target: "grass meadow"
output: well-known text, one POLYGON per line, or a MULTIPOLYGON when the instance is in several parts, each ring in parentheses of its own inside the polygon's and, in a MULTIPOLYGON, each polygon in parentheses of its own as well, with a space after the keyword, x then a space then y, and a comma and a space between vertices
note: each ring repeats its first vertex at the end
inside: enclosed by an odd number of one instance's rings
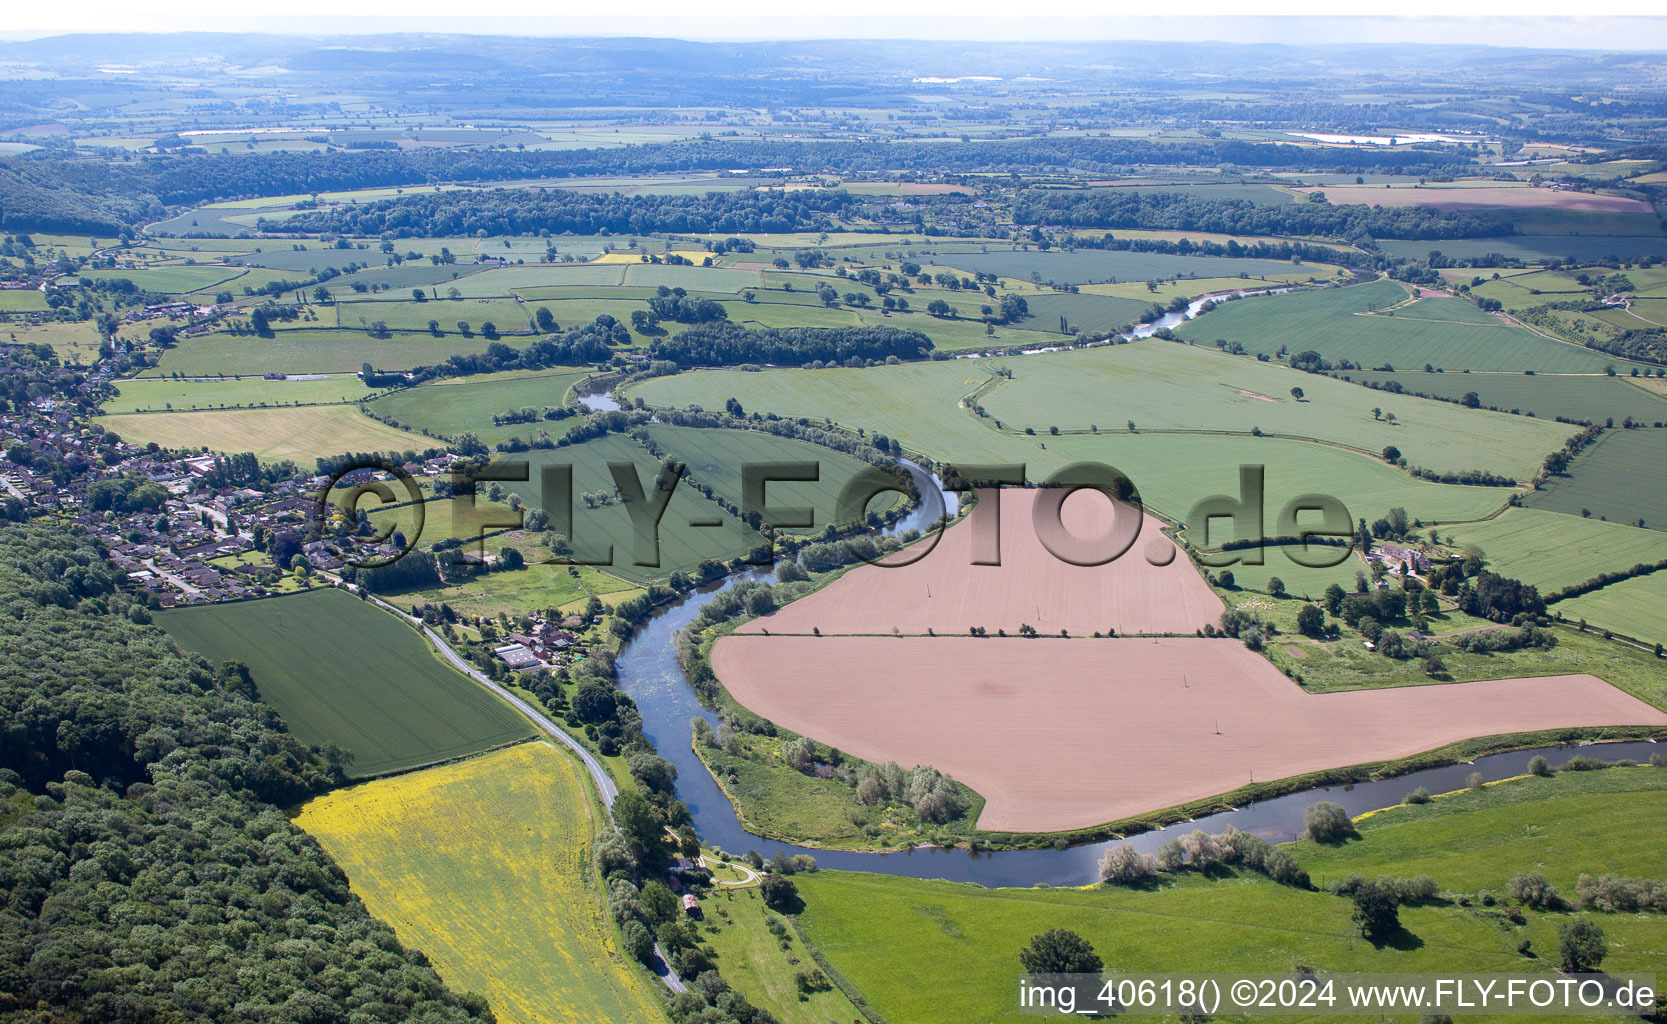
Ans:
POLYGON ((502 1024, 587 1024, 592 1021, 651 1022, 665 1019, 654 982, 621 951, 615 927, 607 917, 590 857, 599 818, 584 773, 570 754, 535 741, 453 764, 333 792, 304 804, 296 819, 345 871, 354 892, 410 946, 422 950, 449 986, 483 995, 502 1024))
MULTIPOLYGON (((1549 973, 1555 968, 1556 930, 1570 915, 1528 910, 1519 926, 1501 908, 1445 901, 1401 909, 1402 935, 1377 945, 1359 939, 1345 898, 1277 886, 1249 873, 1226 869, 1207 879, 1188 872, 1147 891, 1119 887, 1003 889, 844 872, 822 872, 797 879, 807 907, 800 920, 808 937, 881 1013, 894 1020, 944 1022, 1021 1020, 1014 996, 1019 950, 1036 932, 1067 927, 1091 941, 1109 969, 1120 972, 1278 972, 1303 964, 1328 972, 1408 972, 1439 971, 1549 973), (1517 952, 1525 938, 1534 956, 1517 952)), ((1362 839, 1337 848, 1301 843, 1289 847, 1317 882, 1348 872, 1399 877, 1429 873, 1448 894, 1496 891, 1517 871, 1544 870, 1568 892, 1578 871, 1622 870, 1654 878, 1664 869, 1650 809, 1664 803, 1662 770, 1642 767, 1511 781, 1417 807, 1378 813, 1361 822, 1362 839)), ((1667 935, 1667 917, 1655 914, 1592 914, 1610 941, 1606 971, 1653 970, 1667 935)))
MULTIPOLYGON (((1513 874, 1538 870, 1572 899, 1578 875, 1611 873, 1652 878, 1667 874, 1667 858, 1654 823, 1667 811, 1667 770, 1647 766, 1557 773, 1547 777, 1530 776, 1497 782, 1480 790, 1464 790, 1437 796, 1431 803, 1387 808, 1359 819, 1361 839, 1337 845, 1300 841, 1290 848, 1318 882, 1352 872, 1366 876, 1431 874, 1446 889, 1471 892, 1488 889, 1500 895, 1513 874)), ((1578 752, 1548 757, 1553 767, 1578 752)))
POLYGON ((319 457, 353 451, 421 451, 444 446, 437 439, 415 432, 397 429, 365 416, 352 404, 271 408, 129 413, 102 416, 96 420, 128 442, 143 444, 153 442, 170 449, 207 448, 228 453, 251 452, 266 462, 291 459, 306 467, 319 457))
POLYGON ((180 645, 216 664, 232 658, 248 665, 262 698, 277 709, 298 739, 311 744, 333 743, 355 755, 348 772, 355 777, 367 777, 452 759, 531 735, 531 725, 487 691, 440 661, 422 638, 390 614, 341 590, 324 589, 281 598, 176 609, 158 616, 158 621, 180 645))

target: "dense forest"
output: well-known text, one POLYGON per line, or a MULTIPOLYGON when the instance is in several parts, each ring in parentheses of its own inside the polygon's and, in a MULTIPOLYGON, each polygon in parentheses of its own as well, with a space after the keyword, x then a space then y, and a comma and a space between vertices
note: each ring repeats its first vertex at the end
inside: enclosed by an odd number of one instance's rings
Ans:
POLYGON ((1355 205, 1331 205, 1324 202, 1254 203, 1247 200, 1202 198, 1191 194, 1118 189, 1110 190, 1025 190, 1014 200, 1015 223, 1105 228, 1186 230, 1248 235, 1286 235, 1339 237, 1363 241, 1373 238, 1414 239, 1486 237, 1516 234, 1509 215, 1443 211, 1423 206, 1390 208, 1355 205))
POLYGON ((94 542, 39 525, 0 529, 0 893, 0 1018, 11 1020, 258 1021, 295 1020, 416 1021, 433 1024, 491 1019, 483 999, 449 992, 421 953, 403 948, 390 928, 370 916, 329 857, 278 808, 340 781, 341 754, 308 748, 290 736, 240 664, 210 667, 180 651, 143 608, 116 590, 117 573, 94 542))
POLYGON ((788 168, 797 173, 829 172, 1026 173, 1069 171, 1113 173, 1141 166, 1206 166, 1356 173, 1433 173, 1464 164, 1465 157, 1413 148, 1382 150, 1221 141, 1171 142, 1106 138, 1041 138, 951 145, 938 142, 706 140, 602 149, 542 150, 342 150, 319 153, 125 155, 119 159, 29 153, 0 160, 0 229, 114 233, 166 215, 166 208, 222 199, 424 184, 757 168, 788 168))
POLYGON ((428 193, 304 212, 261 229, 291 232, 326 232, 352 236, 433 237, 471 236, 482 230, 490 236, 572 232, 576 234, 739 233, 826 231, 835 227, 834 221, 855 199, 842 191, 754 192, 710 192, 703 195, 633 195, 582 193, 567 190, 493 189, 428 193))

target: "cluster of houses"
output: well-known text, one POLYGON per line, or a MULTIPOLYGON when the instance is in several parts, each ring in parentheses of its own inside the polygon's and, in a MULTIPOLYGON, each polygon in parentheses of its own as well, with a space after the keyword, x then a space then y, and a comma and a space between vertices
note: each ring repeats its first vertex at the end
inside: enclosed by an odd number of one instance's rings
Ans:
POLYGON ((582 628, 583 620, 576 616, 569 616, 557 623, 535 616, 530 629, 524 633, 512 633, 503 638, 505 642, 493 650, 494 655, 512 670, 534 670, 567 664, 570 658, 582 658, 575 648, 579 636, 570 629, 582 628))

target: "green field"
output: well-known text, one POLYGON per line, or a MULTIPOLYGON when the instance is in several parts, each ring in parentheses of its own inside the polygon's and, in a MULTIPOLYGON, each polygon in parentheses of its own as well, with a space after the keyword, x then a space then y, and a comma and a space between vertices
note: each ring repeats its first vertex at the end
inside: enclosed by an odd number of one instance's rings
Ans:
POLYGON ((37 325, 0 324, 0 338, 8 343, 23 344, 45 344, 50 346, 62 362, 89 365, 97 360, 102 341, 97 328, 92 322, 51 322, 37 325))
POLYGON ((542 428, 555 436, 560 436, 575 420, 495 425, 492 416, 529 406, 539 410, 565 405, 565 396, 572 385, 592 371, 557 369, 517 372, 438 381, 386 395, 367 406, 373 413, 436 435, 452 437, 471 431, 489 445, 516 436, 531 441, 542 428))
MULTIPOLYGON (((437 339, 426 332, 396 334, 386 339, 373 338, 363 331, 328 328, 297 328, 274 331, 272 337, 213 333, 187 339, 163 353, 157 365, 142 374, 149 377, 177 374, 182 376, 261 375, 272 371, 290 374, 358 372, 366 361, 379 370, 401 370, 443 362, 454 353, 483 353, 489 343, 477 333, 467 340, 456 334, 452 323, 453 332, 437 339)), ((526 343, 526 336, 504 338, 504 344, 526 343)))
POLYGON ((329 589, 280 598, 178 609, 158 616, 158 621, 178 643, 216 665, 231 658, 248 664, 262 698, 275 707, 299 739, 310 744, 333 743, 355 755, 348 773, 362 778, 455 758, 533 734, 529 723, 471 680, 442 663, 417 634, 388 613, 341 590, 329 589))
MULTIPOLYGON (((748 410, 822 419, 882 432, 935 459, 971 465, 1024 463, 1035 481, 1074 461, 1097 461, 1118 467, 1135 482, 1147 504, 1172 517, 1184 519, 1198 500, 1212 494, 1237 492, 1239 464, 1265 465, 1268 516, 1296 495, 1320 491, 1339 497, 1355 516, 1373 520, 1398 504, 1425 521, 1455 522, 1479 519, 1505 504, 1506 489, 1443 485, 1416 480, 1376 458, 1312 442, 1263 437, 1127 432, 1029 436, 1001 431, 957 404, 989 380, 989 369, 1006 365, 1020 378, 1035 355, 1020 358, 911 364, 864 369, 778 370, 762 372, 704 371, 645 381, 628 392, 656 406, 719 408, 732 395, 748 410)), ((1125 428, 1120 416, 1110 425, 1125 428)))
MULTIPOLYGON (((592 595, 599 597, 606 606, 642 593, 640 589, 609 574, 587 567, 537 563, 548 556, 547 550, 520 544, 530 565, 520 570, 490 572, 428 589, 401 591, 389 601, 399 605, 426 603, 450 605, 459 615, 495 617, 501 613, 520 615, 532 610, 573 612, 580 611, 592 595)), ((485 542, 485 551, 494 552, 504 544, 494 537, 485 542)), ((438 535, 424 532, 425 539, 438 539, 438 535)))
POLYGON ((1593 235, 1519 235, 1506 237, 1423 240, 1379 240, 1380 249, 1391 256, 1422 259, 1433 249, 1451 257, 1474 259, 1496 254, 1529 262, 1538 262, 1550 257, 1586 261, 1612 256, 1621 258, 1649 256, 1667 257, 1667 238, 1657 235, 1615 236, 1593 235))
POLYGON ((350 404, 257 409, 240 409, 131 413, 101 416, 97 421, 127 441, 142 444, 153 442, 170 449, 206 449, 230 453, 251 452, 266 461, 290 459, 309 467, 318 457, 353 452, 420 452, 444 446, 438 439, 416 432, 397 429, 367 417, 350 404))
POLYGON ((1552 609, 1570 620, 1585 619, 1592 623, 1649 643, 1667 643, 1667 572, 1657 572, 1646 576, 1625 580, 1581 596, 1557 603, 1552 609))
POLYGON ((44 295, 38 288, 18 288, 16 289, 0 289, 0 312, 35 312, 44 311, 49 308, 44 295))
POLYGON ((1408 298, 1407 288, 1394 281, 1382 280, 1366 284, 1319 291, 1255 297, 1228 303, 1180 327, 1176 333, 1206 345, 1219 338, 1242 345, 1249 352, 1273 356, 1284 346, 1293 354, 1312 349, 1331 362, 1346 358, 1369 369, 1386 364, 1402 371, 1430 365, 1446 370, 1481 370, 1555 372, 1600 372, 1617 359, 1573 345, 1553 341, 1489 316, 1470 304, 1457 298, 1427 298, 1389 313, 1381 311, 1408 298))
POLYGON ((1504 372, 1376 374, 1351 370, 1341 375, 1364 384, 1397 381, 1407 393, 1461 401, 1467 393, 1475 392, 1482 407, 1525 414, 1544 419, 1564 418, 1601 424, 1610 417, 1618 424, 1629 418, 1648 424, 1667 421, 1667 399, 1631 383, 1626 376, 1609 377, 1603 374, 1565 375, 1530 375, 1504 372))
POLYGON ((93 270, 85 272, 83 276, 98 279, 128 279, 141 290, 173 294, 182 294, 219 285, 238 277, 244 273, 244 269, 222 265, 189 265, 178 264, 164 267, 137 269, 93 270))
POLYGON ((1578 515, 1588 513, 1593 517, 1629 524, 1641 524, 1651 529, 1667 530, 1667 476, 1658 471, 1667 461, 1667 430, 1650 428, 1610 431, 1572 460, 1566 475, 1550 478, 1540 490, 1528 494, 1524 500, 1527 506, 1578 515))
MULTIPOLYGON (((783 1024, 827 1024, 862 1019, 858 1011, 838 988, 800 995, 795 983, 796 973, 814 966, 810 952, 792 928, 786 928, 778 940, 765 923, 772 918, 786 925, 786 920, 764 907, 756 885, 717 888, 703 903, 702 939, 716 951, 721 975, 754 1004, 770 1012, 783 1024)), ((708 860, 719 878, 726 869, 714 856, 708 860)))
POLYGON ((658 984, 620 949, 617 929, 607 915, 590 854, 599 821, 587 779, 575 758, 547 743, 528 743, 477 758, 330 793, 306 803, 295 820, 328 851, 371 912, 392 925, 402 942, 423 952, 449 986, 485 996, 497 1021, 507 1024, 588 1024, 595 1021, 663 1022, 658 984))
POLYGON ((116 382, 117 396, 104 404, 106 411, 113 412, 208 409, 328 404, 358 401, 373 395, 356 375, 341 375, 274 380, 252 377, 217 379, 142 378, 116 382))
MULTIPOLYGON (((1446 890, 1473 892, 1487 888, 1502 895, 1507 881, 1518 872, 1541 871, 1571 899, 1579 875, 1612 873, 1655 878, 1667 873, 1667 860, 1656 823, 1667 809, 1667 770, 1645 766, 1519 778, 1483 788, 1444 795, 1427 804, 1391 807, 1364 817, 1358 825, 1362 839, 1337 846, 1300 841, 1290 848, 1318 884, 1352 872, 1366 876, 1430 874, 1446 890)), ((1554 766, 1576 752, 1548 757, 1554 766)))
POLYGON ((1443 536, 1450 535, 1459 547, 1476 543, 1484 550, 1491 570, 1535 585, 1544 593, 1577 584, 1605 572, 1623 571, 1639 563, 1653 563, 1667 558, 1667 537, 1660 532, 1533 508, 1513 508, 1490 520, 1442 529, 1443 536))
MULTIPOLYGON (((1265 275, 1287 275, 1294 269, 1289 261, 1223 257, 1190 256, 1110 250, 1081 249, 1072 251, 997 251, 933 256, 930 262, 955 266, 966 271, 991 273, 1020 281, 1030 281, 1034 272, 1045 282, 1085 284, 1115 281, 1143 281, 1156 278, 1209 278, 1245 276, 1254 281, 1265 275)), ((1330 277, 1332 269, 1314 264, 1310 271, 1330 277)))
POLYGON ((1455 405, 1379 393, 1333 379, 1207 349, 1151 339, 1127 345, 1034 356, 1006 363, 1014 378, 999 382, 979 400, 988 413, 1010 428, 1121 429, 1132 419, 1141 430, 1252 431, 1337 442, 1376 454, 1392 444, 1413 464, 1444 471, 1482 468, 1526 479, 1575 429, 1550 422, 1465 409, 1455 405), (1294 387, 1304 391, 1300 401, 1290 393, 1294 387))

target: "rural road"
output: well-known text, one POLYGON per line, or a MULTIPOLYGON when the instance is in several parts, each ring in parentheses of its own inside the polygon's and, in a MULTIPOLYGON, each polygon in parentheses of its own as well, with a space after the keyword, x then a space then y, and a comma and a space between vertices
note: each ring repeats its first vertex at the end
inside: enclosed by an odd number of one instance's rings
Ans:
MULTIPOLYGON (((529 704, 476 669, 459 656, 437 632, 411 616, 372 595, 371 599, 384 608, 419 626, 428 640, 453 667, 509 703, 541 731, 553 737, 571 749, 584 763, 603 798, 604 808, 611 824, 611 807, 618 794, 617 786, 594 756, 575 740, 549 721, 529 704)), ((663 974, 655 972, 673 993, 681 993, 687 989, 657 942, 653 948, 664 970, 663 974)))
POLYGON ((611 806, 618 794, 617 787, 594 756, 575 740, 549 721, 529 704, 473 667, 460 657, 439 634, 424 625, 421 630, 447 661, 456 668, 512 705, 542 731, 560 741, 576 753, 585 764, 602 796, 611 822, 611 806))

